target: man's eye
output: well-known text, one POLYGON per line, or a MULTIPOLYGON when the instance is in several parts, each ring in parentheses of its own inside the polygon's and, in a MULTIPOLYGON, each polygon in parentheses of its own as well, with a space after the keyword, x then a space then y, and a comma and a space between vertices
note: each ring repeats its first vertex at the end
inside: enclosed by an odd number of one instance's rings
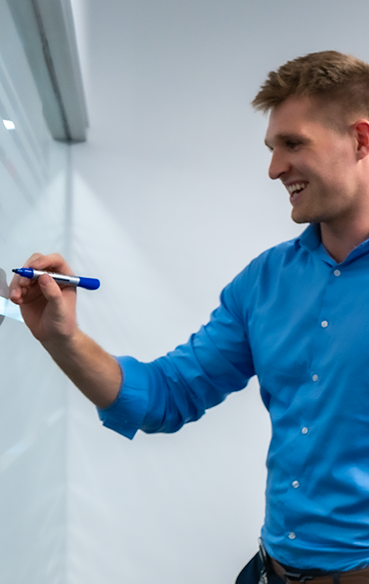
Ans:
POLYGON ((286 142, 286 146, 290 149, 295 149, 302 144, 300 143, 302 142, 289 140, 287 141, 286 142))

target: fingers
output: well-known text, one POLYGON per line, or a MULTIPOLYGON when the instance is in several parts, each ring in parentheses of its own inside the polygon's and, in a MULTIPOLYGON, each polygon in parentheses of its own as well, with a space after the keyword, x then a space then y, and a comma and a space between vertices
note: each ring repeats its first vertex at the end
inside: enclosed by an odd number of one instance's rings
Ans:
MULTIPOLYGON (((41 278, 39 278, 39 282, 35 280, 31 280, 15 274, 9 287, 9 297, 15 304, 22 304, 35 298, 41 293, 45 295, 51 293, 50 299, 58 297, 60 290, 55 281, 50 278, 44 280, 44 286, 41 286, 41 278)), ((70 267, 61 255, 55 254, 44 255, 39 253, 35 253, 24 263, 24 267, 30 267, 39 270, 67 274, 72 274, 70 267)))
POLYGON ((12 280, 9 287, 9 296, 10 300, 16 304, 21 304, 26 296, 31 286, 33 286, 33 282, 31 281, 16 275, 12 280))
MULTIPOLYGON (((13 279, 10 286, 10 299, 15 303, 21 306, 22 317, 36 339, 43 343, 54 343, 57 339, 68 338, 77 328, 75 311, 76 303, 76 288, 71 286, 59 286, 55 280, 47 273, 45 273, 34 279, 29 279, 16 275, 13 279)), ((45 272, 72 274, 69 266, 59 254, 44 255, 40 254, 33 254, 25 263, 24 267, 28 267, 45 272)))
POLYGON ((24 265, 26 267, 31 267, 35 269, 66 274, 71 275, 72 273, 71 269, 65 260, 61 255, 56 253, 54 254, 44 255, 37 253, 35 253, 28 259, 24 265))
POLYGON ((14 287, 10 286, 9 291, 9 298, 12 302, 16 304, 20 304, 22 296, 22 291, 20 286, 12 286, 14 287))

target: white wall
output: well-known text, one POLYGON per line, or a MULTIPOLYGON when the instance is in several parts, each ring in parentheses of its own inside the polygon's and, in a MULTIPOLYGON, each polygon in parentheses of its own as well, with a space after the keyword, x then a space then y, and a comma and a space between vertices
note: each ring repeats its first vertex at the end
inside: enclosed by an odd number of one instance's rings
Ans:
MULTIPOLYGON (((263 143, 266 120, 248 105, 268 71, 299 55, 316 50, 335 49, 369 60, 366 25, 369 15, 367 0, 309 0, 248 0, 75 0, 74 4, 91 127, 87 144, 73 146, 74 182, 74 243, 71 261, 77 273, 101 277, 102 289, 95 293, 80 293, 79 317, 82 328, 114 354, 130 354, 148 361, 183 341, 206 320, 217 302, 220 290, 252 257, 271 245, 294 236, 302 230, 290 221, 287 193, 267 178, 268 153, 263 143)), ((253 380, 247 389, 206 414, 203 419, 172 436, 137 436, 133 443, 101 427, 93 407, 70 387, 71 417, 69 439, 70 464, 69 543, 68 584, 143 584, 149 581, 160 584, 230 584, 256 548, 263 517, 264 463, 270 429, 253 380)))

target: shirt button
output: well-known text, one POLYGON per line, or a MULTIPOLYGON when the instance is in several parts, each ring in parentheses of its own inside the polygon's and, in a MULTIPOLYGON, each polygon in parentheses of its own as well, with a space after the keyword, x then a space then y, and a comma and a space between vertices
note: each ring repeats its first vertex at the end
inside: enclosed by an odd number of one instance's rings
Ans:
POLYGON ((329 327, 328 326, 328 322, 325 320, 321 322, 322 329, 323 328, 329 327))
POLYGON ((292 482, 292 484, 293 488, 297 489, 299 486, 299 481, 296 480, 292 482))
POLYGON ((289 539, 290 539, 292 540, 296 538, 296 536, 294 532, 290 532, 288 535, 289 539))
POLYGON ((341 275, 341 271, 337 269, 334 271, 334 275, 337 277, 341 275))
POLYGON ((301 431, 302 431, 302 435, 303 433, 304 435, 308 433, 308 429, 307 427, 303 427, 301 431))
POLYGON ((318 381, 319 377, 317 374, 315 374, 312 376, 312 380, 315 382, 318 381))

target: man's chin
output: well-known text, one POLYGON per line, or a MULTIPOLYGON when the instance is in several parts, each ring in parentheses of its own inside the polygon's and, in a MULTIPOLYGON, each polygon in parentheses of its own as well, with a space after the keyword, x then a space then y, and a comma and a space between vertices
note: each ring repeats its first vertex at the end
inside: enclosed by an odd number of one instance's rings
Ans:
POLYGON ((312 219, 314 218, 309 217, 306 215, 295 213, 294 210, 292 210, 291 215, 292 220, 296 223, 299 224, 311 223, 316 222, 312 219))

